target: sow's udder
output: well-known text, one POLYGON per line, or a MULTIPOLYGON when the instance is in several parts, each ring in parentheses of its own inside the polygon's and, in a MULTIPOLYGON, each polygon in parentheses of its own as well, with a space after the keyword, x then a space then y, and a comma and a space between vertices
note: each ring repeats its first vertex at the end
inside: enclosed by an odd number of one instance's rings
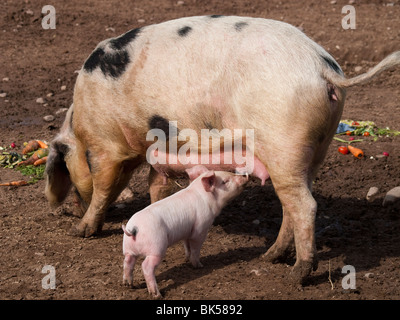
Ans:
POLYGON ((204 154, 179 155, 172 153, 165 153, 158 150, 154 150, 149 153, 147 161, 152 165, 155 170, 166 177, 170 177, 183 175, 187 169, 200 164, 210 170, 236 172, 243 174, 248 174, 258 178, 261 180, 261 184, 264 185, 266 180, 270 177, 265 166, 256 156, 247 154, 245 151, 237 152, 221 152, 202 155, 204 154))

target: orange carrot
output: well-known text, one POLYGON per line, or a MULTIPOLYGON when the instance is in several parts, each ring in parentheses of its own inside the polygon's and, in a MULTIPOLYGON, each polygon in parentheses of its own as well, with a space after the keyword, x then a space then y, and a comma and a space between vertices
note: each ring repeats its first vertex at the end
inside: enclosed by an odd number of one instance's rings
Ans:
POLYGON ((0 183, 0 186, 23 186, 28 184, 28 182, 24 180, 19 180, 21 181, 14 181, 2 183, 0 183))
POLYGON ((48 154, 48 148, 44 149, 41 148, 34 152, 34 153, 31 157, 24 161, 19 162, 18 165, 18 166, 23 165, 29 165, 33 164, 40 159, 41 159, 47 156, 48 154))
POLYGON ((363 151, 360 149, 350 145, 349 143, 348 147, 349 151, 357 158, 362 158, 364 155, 363 151))
POLYGON ((48 146, 45 142, 38 140, 37 141, 39 144, 40 148, 48 148, 48 146))
POLYGON ((28 142, 28 143, 25 147, 22 152, 22 154, 26 154, 30 152, 34 151, 40 148, 40 145, 37 140, 32 140, 28 142))
POLYGON ((32 164, 35 166, 39 166, 37 165, 45 164, 47 160, 47 156, 46 156, 42 158, 37 160, 32 164))
POLYGON ((19 162, 17 165, 17 166, 24 165, 29 165, 34 164, 35 161, 39 160, 39 157, 35 154, 34 153, 31 157, 24 161, 19 162))

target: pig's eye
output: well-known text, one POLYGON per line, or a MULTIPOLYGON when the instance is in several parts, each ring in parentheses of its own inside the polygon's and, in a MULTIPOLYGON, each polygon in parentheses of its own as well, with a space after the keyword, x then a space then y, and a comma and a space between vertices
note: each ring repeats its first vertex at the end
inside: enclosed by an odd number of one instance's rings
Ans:
POLYGON ((222 183, 224 185, 228 183, 228 180, 223 180, 222 183))

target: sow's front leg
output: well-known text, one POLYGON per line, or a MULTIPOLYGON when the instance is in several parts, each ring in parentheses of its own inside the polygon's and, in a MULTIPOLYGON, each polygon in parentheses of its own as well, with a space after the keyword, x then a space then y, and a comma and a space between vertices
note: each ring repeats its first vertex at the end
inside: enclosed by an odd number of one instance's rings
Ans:
POLYGON ((108 151, 98 154, 90 152, 90 167, 93 183, 93 192, 89 207, 79 224, 71 229, 71 234, 78 236, 87 237, 94 235, 101 232, 104 223, 106 210, 112 202, 116 200, 121 191, 126 187, 132 175, 133 169, 140 164, 139 158, 128 160, 113 159, 108 151))
POLYGON ((151 200, 151 204, 165 198, 173 194, 176 188, 173 183, 172 180, 166 177, 159 173, 152 167, 151 166, 148 180, 149 182, 149 191, 151 200))

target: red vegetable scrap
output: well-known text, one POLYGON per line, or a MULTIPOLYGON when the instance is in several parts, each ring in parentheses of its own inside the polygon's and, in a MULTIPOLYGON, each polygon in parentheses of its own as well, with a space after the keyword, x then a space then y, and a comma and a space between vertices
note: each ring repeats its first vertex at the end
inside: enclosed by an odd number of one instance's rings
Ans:
POLYGON ((349 152, 348 148, 345 146, 340 146, 338 149, 339 152, 343 154, 348 154, 349 152))

